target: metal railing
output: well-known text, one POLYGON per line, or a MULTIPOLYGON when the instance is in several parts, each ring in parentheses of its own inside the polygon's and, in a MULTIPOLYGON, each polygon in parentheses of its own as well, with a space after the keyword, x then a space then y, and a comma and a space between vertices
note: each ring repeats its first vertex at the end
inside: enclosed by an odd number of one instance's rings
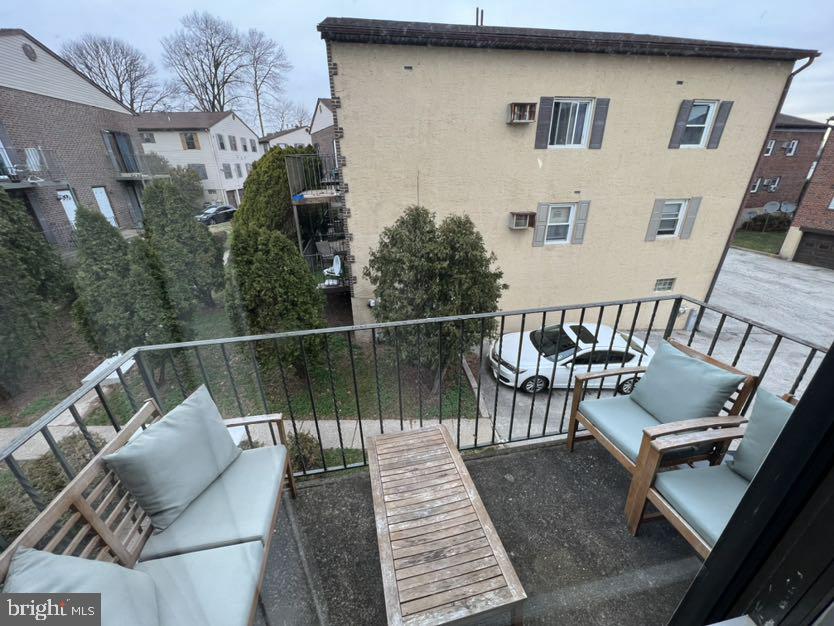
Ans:
POLYGON ((118 160, 117 174, 117 178, 122 179, 135 179, 139 180, 151 178, 165 177, 170 176, 171 166, 167 160, 154 153, 139 153, 133 152, 127 158, 123 157, 118 160))
POLYGON ((340 173, 338 162, 333 154, 297 154, 285 156, 290 193, 292 197, 303 196, 303 200, 313 200, 318 197, 327 198, 337 195, 339 191, 340 173))
POLYGON ((18 148, 6 146, 0 146, 0 185, 8 186, 12 185, 16 186, 52 184, 64 181, 66 177, 53 151, 39 147, 28 147, 18 148))
MULTIPOLYGON (((206 386, 225 417, 282 412, 287 422, 296 473, 302 475, 340 470, 366 465, 365 439, 370 435, 440 423, 447 424, 459 449, 470 449, 563 435, 566 431, 573 376, 593 366, 572 362, 559 371, 540 355, 523 369, 521 345, 505 352, 504 342, 510 332, 540 331, 558 325, 558 336, 568 326, 587 326, 586 342, 595 350, 608 351, 602 369, 621 367, 627 361, 622 346, 653 347, 670 337, 756 376, 771 392, 801 394, 827 348, 728 311, 685 296, 665 296, 597 303, 372 324, 137 347, 129 350, 24 430, 0 452, 0 459, 37 510, 43 509, 48 499, 27 475, 25 456, 31 458, 32 448, 52 455, 56 468, 70 479, 82 468, 73 466, 60 442, 70 432, 80 435, 94 454, 99 448, 101 434, 113 436, 147 398, 154 398, 164 410, 170 410, 202 383, 206 386), (496 382, 490 357, 492 338, 498 355, 511 364, 514 373, 506 383, 496 382), (546 388, 528 394, 521 388, 525 379, 548 371, 546 388), (601 340, 600 325, 608 326, 614 333, 601 340)), ((617 395, 622 387, 612 389, 593 384, 585 393, 617 395)), ((246 432, 253 444, 269 435, 252 430, 246 432)), ((630 366, 644 361, 641 354, 630 366)))

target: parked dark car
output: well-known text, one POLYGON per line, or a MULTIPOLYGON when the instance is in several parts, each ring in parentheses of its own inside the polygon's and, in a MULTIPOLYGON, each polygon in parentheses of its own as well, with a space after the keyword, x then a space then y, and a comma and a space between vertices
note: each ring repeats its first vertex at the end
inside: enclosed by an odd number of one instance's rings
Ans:
POLYGON ((214 206, 206 208, 204 211, 196 216, 197 220, 204 224, 210 225, 219 223, 229 221, 233 218, 237 208, 230 205, 222 205, 220 206, 214 206))

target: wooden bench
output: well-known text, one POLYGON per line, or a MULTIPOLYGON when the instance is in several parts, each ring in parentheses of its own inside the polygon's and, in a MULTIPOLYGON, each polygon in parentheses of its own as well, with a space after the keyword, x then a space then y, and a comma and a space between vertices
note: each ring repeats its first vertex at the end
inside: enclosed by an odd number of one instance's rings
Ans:
MULTIPOLYGON (((106 444, 60 493, 10 545, 0 556, 0 583, 5 579, 15 552, 20 547, 34 548, 56 554, 111 562, 129 568, 134 568, 153 529, 150 518, 112 470, 106 467, 104 457, 124 446, 135 433, 160 419, 164 415, 153 400, 147 400, 111 441, 106 444)), ((223 422, 228 428, 241 427, 248 429, 257 424, 273 424, 277 426, 280 443, 286 447, 286 437, 280 413, 229 419, 223 422)), ((271 531, 267 536, 255 595, 252 602, 248 623, 254 622, 272 537, 271 531)), ((283 470, 284 477, 294 497, 295 487, 288 451, 283 470)), ((272 514, 270 529, 275 527, 285 483, 282 479, 272 514)))
POLYGON ((388 624, 437 624, 466 619, 477 619, 502 611, 511 611, 513 624, 522 623, 525 593, 458 451, 444 425, 434 425, 420 429, 368 438, 369 464, 388 624))

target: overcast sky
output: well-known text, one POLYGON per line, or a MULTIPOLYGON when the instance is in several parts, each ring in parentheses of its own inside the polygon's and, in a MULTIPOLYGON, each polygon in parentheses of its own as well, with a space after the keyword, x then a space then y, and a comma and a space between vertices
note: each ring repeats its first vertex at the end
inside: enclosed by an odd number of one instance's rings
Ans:
POLYGON ((108 0, 75 0, 59 3, 54 0, 27 0, 4 12, 3 26, 23 28, 57 52, 62 42, 90 32, 124 38, 145 52, 162 71, 160 38, 177 29, 180 17, 197 8, 232 21, 239 29, 259 28, 283 45, 294 68, 287 83, 287 97, 313 107, 316 97, 329 97, 324 46, 315 27, 326 16, 340 16, 472 24, 476 3, 485 10, 485 24, 492 25, 643 33, 817 49, 824 55, 795 79, 783 112, 823 121, 834 113, 834 2, 827 0, 785 2, 771 0, 747 1, 729 0, 695 1, 669 0, 657 1, 599 0, 559 3, 549 0, 486 1, 426 0, 418 4, 376 0, 286 2, 279 0, 203 0, 199 2, 180 0, 145 0, 130 4, 108 0))

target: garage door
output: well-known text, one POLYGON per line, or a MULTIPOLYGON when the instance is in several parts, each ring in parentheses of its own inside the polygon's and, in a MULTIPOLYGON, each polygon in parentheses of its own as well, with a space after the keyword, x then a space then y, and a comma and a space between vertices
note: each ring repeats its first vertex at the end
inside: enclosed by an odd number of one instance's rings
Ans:
POLYGON ((805 263, 812 265, 834 269, 834 234, 829 235, 825 234, 804 232, 799 247, 794 257, 794 261, 805 263))

